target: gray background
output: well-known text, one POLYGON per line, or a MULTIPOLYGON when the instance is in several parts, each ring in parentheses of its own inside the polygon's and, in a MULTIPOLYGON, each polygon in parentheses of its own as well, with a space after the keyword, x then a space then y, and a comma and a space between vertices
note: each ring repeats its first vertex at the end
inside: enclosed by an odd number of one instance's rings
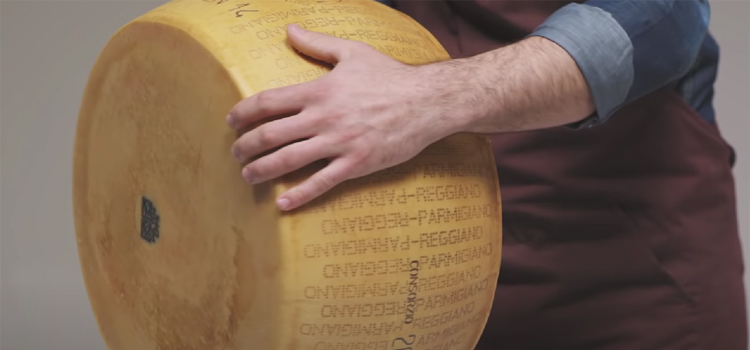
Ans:
MULTIPOLYGON (((78 261, 71 209, 72 153, 77 114, 82 93, 89 71, 99 51, 117 28, 163 2, 155 1, 2 1, 0 5, 0 204, 0 349, 67 350, 105 349, 88 303, 78 261)), ((750 79, 749 37, 750 33, 750 2, 742 0, 713 0, 712 30, 723 50, 716 100, 719 123, 726 138, 737 150, 739 160, 736 167, 743 246, 747 253, 746 262, 750 262, 750 79)))

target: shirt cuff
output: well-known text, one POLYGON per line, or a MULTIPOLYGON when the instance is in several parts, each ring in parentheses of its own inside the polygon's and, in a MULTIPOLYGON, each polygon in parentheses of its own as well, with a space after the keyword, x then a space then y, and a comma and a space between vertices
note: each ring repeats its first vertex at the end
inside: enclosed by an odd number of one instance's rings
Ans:
POLYGON ((609 12, 597 7, 574 3, 565 6, 552 15, 530 35, 543 37, 556 43, 570 54, 577 64, 588 84, 596 109, 594 114, 581 121, 568 126, 576 129, 589 128, 605 122, 625 101, 634 82, 633 46, 628 34, 609 12))

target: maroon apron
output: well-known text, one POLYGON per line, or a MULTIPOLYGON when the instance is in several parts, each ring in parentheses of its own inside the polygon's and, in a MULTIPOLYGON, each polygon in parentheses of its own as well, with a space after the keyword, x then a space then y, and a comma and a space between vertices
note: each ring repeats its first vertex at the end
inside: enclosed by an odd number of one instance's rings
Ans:
MULTIPOLYGON (((703 119, 668 86, 624 107, 605 124, 591 129, 576 131, 562 127, 537 131, 492 135, 503 199, 504 239, 502 266, 492 313, 477 350, 585 350, 747 350, 743 268, 736 213, 731 149, 721 137, 716 126, 703 119)), ((436 36, 454 58, 472 56, 521 39, 567 1, 518 1, 490 0, 425 1, 405 0, 396 2, 396 7, 417 20, 436 36)))

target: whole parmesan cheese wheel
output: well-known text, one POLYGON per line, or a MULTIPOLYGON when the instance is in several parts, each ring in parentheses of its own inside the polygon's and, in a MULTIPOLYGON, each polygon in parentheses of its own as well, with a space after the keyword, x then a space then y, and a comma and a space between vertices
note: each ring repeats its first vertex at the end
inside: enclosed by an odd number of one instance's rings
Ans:
POLYGON ((501 246, 500 194, 491 148, 487 138, 474 134, 457 134, 437 142, 407 163, 341 184, 323 196, 295 211, 281 212, 275 206, 275 197, 322 167, 317 163, 269 183, 252 186, 241 180, 241 166, 231 157, 230 148, 239 135, 225 125, 225 116, 234 104, 258 91, 310 81, 327 73, 329 68, 301 56, 286 42, 286 25, 293 22, 307 29, 363 42, 407 64, 422 64, 450 58, 428 31, 403 14, 371 0, 176 0, 163 5, 123 26, 105 46, 91 72, 79 116, 74 159, 74 214, 80 261, 91 305, 105 342, 110 350, 472 350, 489 316, 500 266, 501 246))

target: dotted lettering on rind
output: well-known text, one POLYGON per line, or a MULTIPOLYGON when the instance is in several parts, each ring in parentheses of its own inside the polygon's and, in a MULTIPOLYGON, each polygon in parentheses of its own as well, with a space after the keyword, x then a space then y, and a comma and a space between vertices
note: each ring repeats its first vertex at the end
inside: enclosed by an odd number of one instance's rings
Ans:
POLYGON ((483 164, 454 164, 433 163, 429 164, 425 164, 424 167, 423 178, 445 178, 468 177, 473 177, 482 178, 486 177, 488 169, 483 164))
MULTIPOLYGON (((408 294, 408 284, 400 281, 392 282, 348 283, 325 285, 309 285, 304 287, 304 299, 329 300, 337 300, 356 299, 379 298, 408 294)), ((463 285, 468 285, 464 288, 471 288, 477 286, 476 282, 483 283, 480 279, 483 275, 481 273, 481 265, 476 265, 471 267, 447 273, 421 278, 419 289, 420 292, 438 291, 463 285)), ((449 296, 440 300, 447 300, 454 296, 449 296)), ((455 290, 460 294, 462 289, 455 290)), ((428 298, 436 298, 432 296, 428 298)))
POLYGON ((408 212, 396 212, 363 216, 328 219, 322 221, 320 230, 324 235, 339 234, 348 234, 362 232, 371 232, 392 229, 440 224, 455 223, 492 217, 498 215, 491 204, 483 204, 481 205, 468 205, 420 210, 413 215, 408 212))
POLYGON ((315 344, 313 350, 340 350, 344 349, 347 350, 351 349, 362 350, 391 350, 388 346, 390 341, 384 340, 382 341, 365 341, 345 342, 321 341, 315 344))
POLYGON ((141 230, 140 235, 143 240, 153 245, 159 239, 160 231, 159 232, 160 217, 155 206, 151 200, 144 196, 142 196, 141 215, 141 230))
POLYGON ((411 324, 421 311, 439 310, 468 301, 476 296, 486 292, 490 286, 488 277, 476 282, 443 293, 424 296, 420 296, 418 280, 418 268, 414 267, 410 273, 410 279, 407 285, 407 294, 404 301, 389 301, 377 302, 365 301, 361 303, 345 304, 340 302, 321 305, 320 314, 321 318, 373 318, 400 315, 405 315, 404 324, 411 324))
MULTIPOLYGON (((327 279, 348 278, 380 276, 401 273, 408 273, 411 260, 407 258, 398 258, 394 259, 387 259, 375 261, 356 261, 337 263, 331 263, 322 266, 322 276, 327 279)), ((422 256, 419 258, 420 266, 426 270, 443 269, 452 266, 456 266, 466 264, 492 255, 493 249, 492 243, 488 242, 478 246, 470 247, 458 250, 422 256)))
POLYGON ((302 251, 302 257, 307 259, 328 258, 343 256, 375 254, 384 254, 393 252, 406 251, 413 247, 419 249, 443 247, 479 240, 484 236, 482 225, 472 227, 431 231, 413 235, 366 238, 306 244, 302 251))
POLYGON ((414 329, 424 329, 436 327, 446 324, 455 322, 473 314, 475 306, 475 301, 472 301, 464 305, 451 310, 440 313, 431 314, 427 316, 414 319, 414 329))
POLYGON ((299 330, 299 334, 305 336, 321 336, 329 338, 334 337, 351 337, 360 338, 378 336, 388 336, 402 331, 404 326, 402 322, 395 321, 391 322, 369 323, 355 322, 357 323, 301 323, 299 330))

